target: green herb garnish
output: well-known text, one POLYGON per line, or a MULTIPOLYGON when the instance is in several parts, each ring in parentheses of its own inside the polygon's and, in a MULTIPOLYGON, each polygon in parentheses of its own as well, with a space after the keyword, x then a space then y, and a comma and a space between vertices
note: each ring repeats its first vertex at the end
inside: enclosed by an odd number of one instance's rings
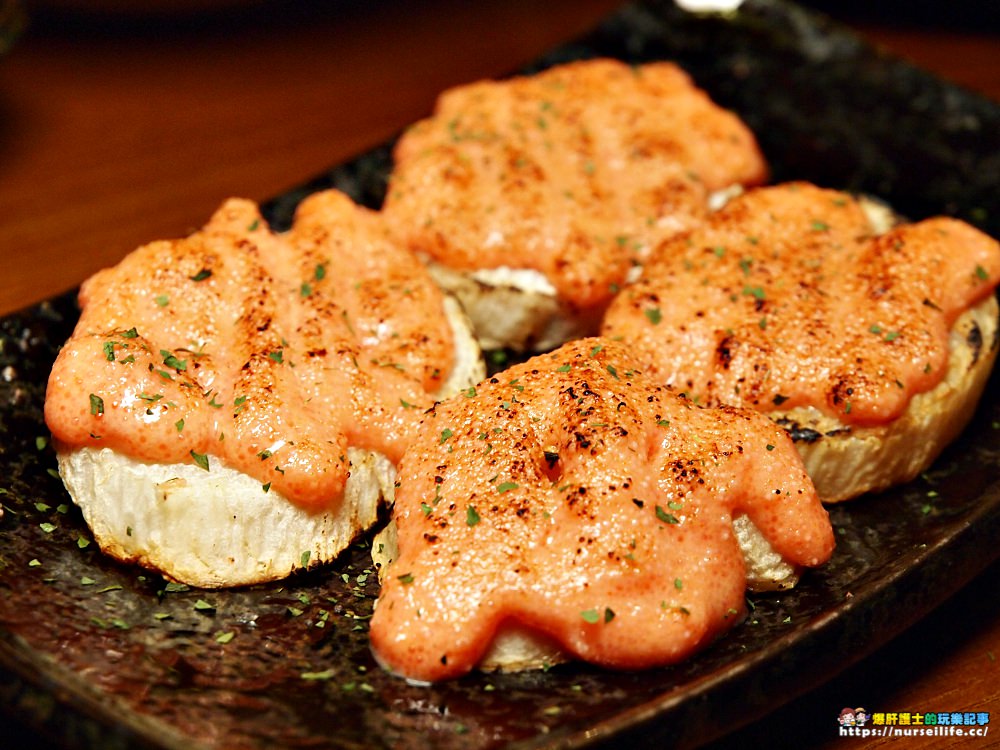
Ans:
POLYGON ((187 369, 187 362, 178 358, 170 352, 166 350, 160 350, 160 353, 163 358, 163 363, 167 366, 179 371, 183 371, 187 369))
POLYGON ((661 505, 656 505, 655 512, 657 519, 668 524, 679 524, 677 517, 667 512, 661 505))
POLYGON ((210 471, 209 459, 207 455, 198 453, 191 449, 190 454, 196 465, 206 471, 210 471))

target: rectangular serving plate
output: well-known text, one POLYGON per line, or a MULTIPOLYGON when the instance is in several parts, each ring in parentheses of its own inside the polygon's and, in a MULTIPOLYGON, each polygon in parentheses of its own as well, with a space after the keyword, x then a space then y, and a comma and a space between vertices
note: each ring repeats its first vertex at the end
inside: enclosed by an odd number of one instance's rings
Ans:
MULTIPOLYGON (((0 320, 0 429, 3 433, 0 538, 0 706, 70 747, 81 748, 435 748, 578 748, 611 741, 637 747, 684 747, 704 743, 772 710, 876 649, 996 559, 1000 520, 1000 412, 995 379, 966 434, 922 478, 902 488, 830 510, 839 545, 829 565, 808 574, 793 592, 753 596, 749 619, 681 666, 621 674, 575 664, 519 675, 476 675, 431 688, 411 686, 378 670, 367 648, 367 624, 377 589, 363 542, 331 566, 278 583, 219 593, 177 589, 156 576, 101 557, 58 479, 41 412, 48 368, 77 318, 73 296, 65 296, 0 320)), ((627 5, 587 37, 553 51, 533 67, 593 56, 676 60, 721 104, 737 111, 757 134, 777 181, 795 179, 877 195, 913 219, 943 212, 961 217, 996 235, 1000 232, 989 163, 1000 155, 1000 107, 877 52, 841 27, 783 0, 750 0, 735 14, 702 17, 681 12, 669 1, 627 5)), ((301 197, 334 186, 370 206, 380 205, 390 164, 388 144, 328 172, 264 206, 275 228, 286 228, 301 197)))

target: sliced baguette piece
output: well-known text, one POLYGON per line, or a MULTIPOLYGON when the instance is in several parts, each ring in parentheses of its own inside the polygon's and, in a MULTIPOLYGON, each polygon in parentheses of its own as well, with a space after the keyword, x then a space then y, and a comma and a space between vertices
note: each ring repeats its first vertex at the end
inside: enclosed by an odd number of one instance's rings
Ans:
POLYGON ((100 547, 111 556, 158 570, 169 578, 200 587, 238 586, 274 579, 333 558, 376 521, 380 507, 392 502, 395 467, 422 409, 481 380, 486 369, 467 318, 456 300, 440 293, 417 260, 386 237, 380 217, 335 191, 323 191, 303 200, 289 234, 273 234, 251 201, 227 200, 204 228, 186 239, 148 244, 86 282, 80 293, 81 318, 50 374, 45 408, 66 489, 83 513, 100 547))
POLYGON ((661 239, 693 226, 730 191, 764 182, 768 170, 751 131, 733 114, 715 105, 678 66, 664 62, 632 67, 616 60, 598 59, 560 65, 533 75, 467 84, 442 93, 433 115, 409 128, 394 149, 394 168, 383 210, 401 241, 427 259, 438 284, 461 299, 485 348, 543 351, 596 331, 603 306, 661 239))
MULTIPOLYGON (((192 463, 161 464, 137 460, 108 448, 81 447, 73 450, 57 444, 59 473, 74 503, 79 506, 100 550, 116 559, 158 571, 169 579, 202 588, 232 587, 281 579, 296 571, 331 561, 377 521, 380 509, 392 504, 396 471, 394 464, 379 452, 348 447, 350 471, 338 509, 313 512, 294 504, 282 495, 213 456, 206 456, 208 471, 192 463)), ((467 319, 455 299, 445 297, 445 308, 456 341, 454 367, 437 397, 446 397, 480 381, 486 371, 467 319)))
MULTIPOLYGON (((779 407, 781 396, 752 396, 760 401, 744 402, 739 389, 734 405, 753 405, 789 432, 824 503, 837 503, 912 480, 928 467, 968 424, 988 381, 998 351, 998 303, 994 293, 949 310, 954 317, 947 337, 942 380, 922 391, 915 391, 894 419, 863 423, 810 406, 779 407)), ((825 201, 833 200, 838 207, 856 206, 862 214, 855 233, 859 244, 929 226, 942 237, 959 232, 969 248, 970 283, 988 293, 994 288, 998 252, 995 241, 961 222, 933 219, 913 225, 878 198, 823 190, 803 182, 757 189, 734 202, 731 234, 757 238, 754 226, 748 225, 747 204, 766 195, 802 196, 807 201, 796 205, 797 217, 822 215, 825 201)), ((692 387, 701 397, 707 371, 714 372, 714 387, 731 373, 729 361, 714 369, 720 351, 704 345, 707 339, 695 320, 681 321, 684 340, 700 342, 690 350, 705 355, 702 364, 672 380, 662 373, 681 374, 679 359, 664 367, 678 349, 674 317, 641 344, 661 366, 660 375, 678 387, 692 387)), ((769 264, 773 259, 749 251, 741 262, 747 264, 738 280, 743 292, 730 297, 736 307, 753 297, 761 304, 750 318, 752 331, 759 318, 761 331, 777 327, 767 313, 798 302, 771 302, 787 288, 796 288, 796 279, 774 261, 767 286, 755 287, 750 279, 751 263, 769 264)), ((658 260, 678 266, 665 252, 645 266, 646 275, 612 305, 603 330, 606 335, 621 335, 621 303, 627 295, 664 294, 648 277, 659 274, 658 260)), ((762 223, 777 222, 807 247, 825 226, 822 221, 796 233, 787 228, 788 211, 770 204, 762 223)), ((937 309, 936 304, 916 287, 892 291, 901 302, 937 309)), ((899 333, 887 332, 880 338, 880 326, 873 324, 866 331, 873 345, 890 343, 899 333)), ((687 240, 691 246, 712 245, 710 230, 695 230, 687 240)), ((760 386, 741 369, 745 377, 737 382, 743 393, 750 393, 760 386)), ((782 257, 795 258, 800 265, 810 265, 816 258, 785 251, 782 257)), ((814 364, 816 378, 828 378, 829 365, 814 364)), ((850 413, 850 388, 839 396, 841 407, 850 413)), ((708 403, 729 402, 724 394, 707 396, 708 403)), ((940 267, 941 258, 930 257, 922 267, 940 267)), ((861 320, 865 310, 852 309, 845 312, 861 320)), ((781 350, 796 351, 795 347, 783 341, 781 350)), ((733 319, 726 322, 730 331, 740 324, 733 319)), ((878 300, 883 292, 875 289, 869 296, 878 300)), ((861 366, 845 365, 844 371, 861 370, 861 366)), ((829 299, 840 299, 837 293, 826 293, 829 299)), ((776 368, 765 380, 775 381, 776 368)), ((873 299, 857 300, 859 308, 873 299)), ((894 380, 882 375, 882 381, 891 384, 894 380)), ((867 357, 863 350, 850 356, 867 357)), ((868 271, 867 279, 874 279, 876 272, 868 271)), ((821 337, 813 343, 827 346, 821 337)))

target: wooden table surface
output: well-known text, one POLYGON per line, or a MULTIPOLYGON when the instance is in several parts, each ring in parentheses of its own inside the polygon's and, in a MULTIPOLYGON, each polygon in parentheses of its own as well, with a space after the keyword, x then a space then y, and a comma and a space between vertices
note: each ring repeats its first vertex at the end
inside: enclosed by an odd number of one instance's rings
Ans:
MULTIPOLYGON (((379 143, 428 111, 436 92, 454 83, 506 73, 590 26, 617 3, 602 0, 378 2, 338 2, 335 12, 285 12, 280 20, 258 6, 231 23, 122 25, 62 21, 50 8, 75 2, 52 2, 0 65, 0 315, 68 289, 145 241, 184 235, 204 222, 217 204, 232 194, 262 200, 300 184, 323 169, 379 143)), ((876 711, 988 711, 1000 717, 1000 565, 995 564, 936 611, 882 649, 749 727, 739 729, 713 747, 832 747, 846 742, 857 750, 892 744, 892 740, 837 739, 836 718, 841 707, 861 705, 876 711)), ((874 26, 858 27, 870 39, 948 79, 1000 100, 1000 33, 874 26)), ((0 717, 0 747, 46 747, 9 718, 0 717)), ((905 747, 985 747, 1000 743, 1000 726, 994 740, 907 739, 905 747)))

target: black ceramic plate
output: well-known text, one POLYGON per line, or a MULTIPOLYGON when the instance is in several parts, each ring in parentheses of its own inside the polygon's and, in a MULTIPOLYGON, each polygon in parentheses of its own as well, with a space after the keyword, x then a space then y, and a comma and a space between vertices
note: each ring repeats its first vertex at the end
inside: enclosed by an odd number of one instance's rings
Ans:
MULTIPOLYGON (((1000 526, 1000 404, 993 382, 972 425, 924 477, 894 491, 831 510, 839 545, 829 565, 806 576, 794 592, 754 596, 748 619, 698 656, 674 668, 622 674, 577 665, 509 676, 475 676, 429 688, 412 687, 379 671, 367 650, 367 624, 376 590, 365 547, 358 544, 335 565, 276 584, 225 592, 181 590, 156 576, 103 559, 54 473, 55 462, 41 415, 45 381, 53 356, 75 321, 73 299, 66 296, 0 321, 0 500, 5 512, 0 524, 0 706, 74 747, 215 748, 355 748, 579 747, 610 742, 656 747, 696 745, 774 708, 883 644, 996 558, 1000 526)), ((912 218, 940 212, 959 215, 997 235, 999 215, 988 176, 1000 174, 1000 108, 875 52, 847 32, 780 0, 751 0, 734 16, 702 18, 681 13, 669 2, 627 6, 585 39, 556 51, 538 66, 582 56, 677 59, 721 103, 740 112, 759 136, 778 180, 799 178, 880 195, 912 218)), ((276 226, 285 226, 298 199, 312 190, 335 185, 373 206, 382 200, 389 150, 379 149, 266 206, 276 226)))

